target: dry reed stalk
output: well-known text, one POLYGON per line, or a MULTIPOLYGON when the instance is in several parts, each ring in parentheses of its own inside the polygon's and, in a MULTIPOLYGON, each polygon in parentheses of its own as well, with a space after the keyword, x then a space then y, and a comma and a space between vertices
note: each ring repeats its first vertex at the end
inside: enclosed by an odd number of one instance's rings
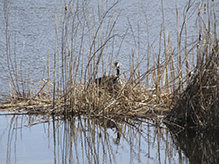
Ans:
MULTIPOLYGON (((164 86, 167 86, 169 84, 168 79, 168 63, 169 61, 168 56, 169 58, 168 53, 168 46, 166 42, 166 32, 165 25, 165 21, 164 17, 165 19, 163 4, 164 3, 163 0, 161 1, 162 9, 162 22, 163 20, 162 25, 163 25, 162 29, 163 33, 163 37, 164 45, 163 43, 164 49, 164 57, 165 55, 164 59, 165 57, 164 72, 164 86)), ((164 93, 169 94, 169 87, 165 87, 166 89, 167 90, 163 91, 164 93)))
POLYGON ((175 72, 174 59, 172 47, 172 41, 170 39, 170 35, 168 38, 169 52, 170 60, 169 64, 170 72, 170 78, 172 82, 172 87, 170 87, 171 89, 171 93, 174 93, 175 89, 176 82, 175 81, 176 77, 175 79, 175 72))
MULTIPOLYGON (((186 75, 190 74, 189 73, 189 66, 188 55, 188 51, 187 42, 188 44, 187 37, 188 39, 187 32, 187 13, 189 9, 189 5, 185 13, 184 19, 185 25, 185 30, 184 28, 185 32, 185 42, 184 40, 185 46, 184 45, 185 53, 184 51, 185 55, 185 59, 186 65, 185 63, 186 67, 185 70, 186 68, 186 75)), ((186 82, 188 86, 189 83, 189 76, 186 76, 186 82)))
POLYGON ((181 45, 181 36, 179 24, 179 19, 178 10, 176 9, 177 29, 177 46, 178 50, 177 55, 178 53, 177 57, 178 55, 177 60, 177 65, 178 63, 177 68, 177 69, 179 77, 179 85, 178 83, 179 88, 179 92, 181 92, 183 86, 182 81, 183 80, 182 77, 182 66, 181 51, 181 47, 180 49, 181 45))

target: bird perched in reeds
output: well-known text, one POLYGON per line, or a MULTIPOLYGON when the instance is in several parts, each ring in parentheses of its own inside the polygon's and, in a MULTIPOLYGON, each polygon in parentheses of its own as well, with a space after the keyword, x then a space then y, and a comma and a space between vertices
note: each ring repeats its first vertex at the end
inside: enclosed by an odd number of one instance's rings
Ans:
POLYGON ((114 66, 116 69, 116 75, 106 76, 105 75, 101 77, 95 79, 95 83, 100 87, 104 88, 108 88, 110 90, 114 88, 114 86, 119 85, 122 83, 120 77, 119 79, 120 73, 120 64, 118 62, 114 62, 114 66))

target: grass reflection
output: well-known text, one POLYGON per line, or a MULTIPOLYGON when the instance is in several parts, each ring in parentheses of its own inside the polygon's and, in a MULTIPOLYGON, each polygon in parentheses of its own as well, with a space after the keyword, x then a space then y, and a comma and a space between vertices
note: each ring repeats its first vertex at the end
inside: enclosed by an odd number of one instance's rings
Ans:
POLYGON ((173 137, 174 142, 178 145, 179 145, 180 150, 189 158, 189 162, 192 163, 218 163, 219 161, 219 138, 218 140, 219 131, 217 130, 210 130, 202 131, 204 130, 185 129, 181 130, 171 127, 170 126, 171 133, 173 137))
POLYGON ((54 163, 175 163, 185 163, 183 151, 177 151, 180 147, 176 146, 172 141, 170 133, 167 128, 163 125, 161 120, 135 120, 124 118, 120 118, 88 117, 73 116, 63 117, 52 116, 52 117, 29 115, 12 115, 8 121, 7 126, 1 135, 1 139, 6 138, 6 142, 4 146, 7 147, 6 152, 3 152, 6 163, 25 163, 29 162, 34 163, 49 163, 47 161, 54 163))

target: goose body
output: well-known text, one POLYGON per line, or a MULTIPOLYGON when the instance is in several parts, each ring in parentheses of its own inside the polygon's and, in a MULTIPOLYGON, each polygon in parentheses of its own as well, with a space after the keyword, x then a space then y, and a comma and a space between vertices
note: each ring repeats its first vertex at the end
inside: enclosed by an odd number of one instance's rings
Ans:
POLYGON ((115 61, 114 66, 116 69, 116 75, 106 76, 105 75, 101 77, 95 79, 95 83, 100 87, 105 87, 103 88, 108 87, 110 90, 114 85, 121 84, 121 80, 119 78, 120 71, 119 64, 120 63, 116 62, 115 61))

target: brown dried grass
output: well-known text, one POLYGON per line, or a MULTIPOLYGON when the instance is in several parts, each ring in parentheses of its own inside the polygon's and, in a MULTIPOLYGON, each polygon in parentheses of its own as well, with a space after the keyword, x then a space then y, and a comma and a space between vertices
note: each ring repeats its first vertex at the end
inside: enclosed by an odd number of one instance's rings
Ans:
POLYGON ((219 49, 218 44, 212 48, 211 54, 207 55, 205 53, 201 54, 203 55, 194 75, 191 78, 190 84, 187 87, 180 97, 175 103, 169 114, 166 118, 167 120, 172 122, 183 127, 189 127, 210 128, 208 127, 215 128, 219 127, 218 117, 219 119, 219 76, 218 70, 219 62, 219 57, 218 59, 219 49))

